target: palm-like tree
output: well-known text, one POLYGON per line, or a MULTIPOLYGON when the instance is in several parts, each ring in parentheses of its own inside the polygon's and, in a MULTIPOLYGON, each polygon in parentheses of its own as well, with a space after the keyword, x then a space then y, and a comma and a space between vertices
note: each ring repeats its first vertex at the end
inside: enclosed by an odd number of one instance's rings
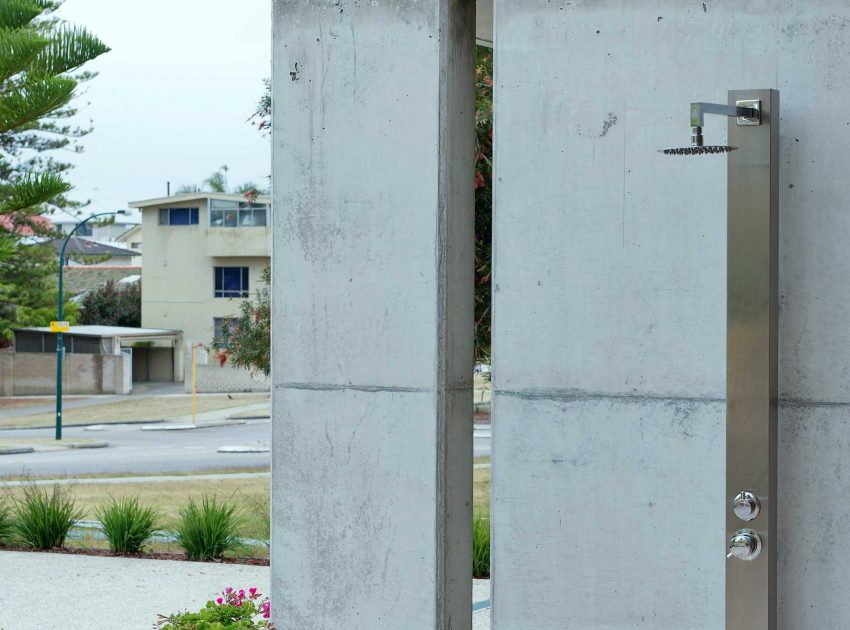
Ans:
MULTIPOLYGON (((27 218, 39 213, 49 204, 64 206, 71 204, 63 196, 71 187, 61 174, 69 166, 41 156, 43 152, 65 147, 91 130, 71 127, 66 121, 77 112, 70 104, 80 83, 92 77, 91 73, 77 72, 82 65, 109 50, 99 39, 82 28, 70 26, 53 17, 53 12, 62 3, 50 0, 0 0, 0 214, 14 219, 12 226, 27 222, 27 218)), ((0 255, 10 250, 9 240, 14 243, 17 229, 2 233, 4 245, 0 245, 0 255)))

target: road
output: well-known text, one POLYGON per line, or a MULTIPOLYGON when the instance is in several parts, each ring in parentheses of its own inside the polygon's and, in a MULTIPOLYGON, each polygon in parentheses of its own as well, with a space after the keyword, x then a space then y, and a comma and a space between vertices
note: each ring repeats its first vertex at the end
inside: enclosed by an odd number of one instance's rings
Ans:
MULTIPOLYGON (((258 421, 242 425, 208 428, 189 431, 141 431, 141 425, 105 425, 101 431, 88 431, 81 427, 64 428, 63 436, 69 438, 92 438, 108 441, 108 448, 71 450, 0 456, 0 476, 19 475, 24 471, 32 475, 74 476, 80 474, 184 472, 215 469, 269 467, 270 453, 226 454, 217 452, 217 448, 228 445, 247 445, 268 444, 270 437, 270 421, 258 421)), ((4 439, 48 438, 53 435, 52 429, 32 429, 28 430, 0 430, 0 442, 4 439)))
MULTIPOLYGON (((69 438, 95 438, 109 442, 109 448, 52 451, 18 455, 0 455, 0 476, 28 474, 35 476, 71 476, 86 474, 143 474, 207 470, 270 467, 270 453, 217 453, 218 448, 228 445, 248 446, 269 443, 271 435, 271 423, 267 421, 250 421, 243 425, 208 428, 190 431, 142 431, 140 425, 105 425, 101 431, 88 431, 81 427, 65 428, 63 435, 69 438)), ((0 430, 0 441, 5 439, 48 438, 53 435, 52 429, 32 429, 28 430, 0 430)), ((490 456, 490 430, 488 426, 475 429, 475 457, 490 456)))

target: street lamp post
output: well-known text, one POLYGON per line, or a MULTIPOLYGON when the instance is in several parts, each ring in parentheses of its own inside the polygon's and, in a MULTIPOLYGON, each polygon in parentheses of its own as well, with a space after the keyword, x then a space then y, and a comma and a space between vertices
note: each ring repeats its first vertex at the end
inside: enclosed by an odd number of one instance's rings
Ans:
MULTIPOLYGON (((64 349, 63 333, 60 329, 57 333, 57 343, 56 347, 57 357, 56 409, 55 426, 55 437, 57 441, 62 439, 62 380, 64 349)), ((92 215, 81 221, 69 232, 64 241, 60 253, 60 260, 58 290, 58 315, 57 319, 60 323, 63 318, 63 274, 65 262, 65 251, 70 240, 80 227, 96 217, 109 216, 127 213, 123 210, 118 211, 99 213, 92 215)))

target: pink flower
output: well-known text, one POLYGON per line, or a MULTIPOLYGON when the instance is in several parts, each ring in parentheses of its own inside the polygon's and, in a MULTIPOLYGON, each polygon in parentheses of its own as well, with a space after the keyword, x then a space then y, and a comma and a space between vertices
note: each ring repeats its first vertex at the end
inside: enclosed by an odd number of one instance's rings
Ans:
POLYGON ((224 601, 222 597, 218 597, 216 601, 219 605, 223 604, 223 600, 224 601))
POLYGON ((245 595, 245 591, 241 589, 240 589, 238 593, 240 598, 244 598, 245 595))
POLYGON ((228 586, 225 590, 226 593, 229 594, 233 592, 233 591, 232 587, 228 586))

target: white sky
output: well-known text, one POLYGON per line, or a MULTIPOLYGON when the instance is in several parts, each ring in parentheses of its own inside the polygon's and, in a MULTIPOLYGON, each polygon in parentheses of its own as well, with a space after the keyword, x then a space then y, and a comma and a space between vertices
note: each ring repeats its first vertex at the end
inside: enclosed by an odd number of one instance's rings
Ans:
POLYGON ((266 185, 270 168, 270 142, 246 121, 263 92, 262 80, 270 75, 270 0, 68 0, 57 14, 69 22, 87 27, 113 49, 83 68, 101 73, 85 85, 86 93, 76 100, 84 126, 91 119, 96 130, 83 140, 84 154, 58 157, 77 164, 68 176, 75 189, 71 194, 79 200, 92 199, 88 212, 124 208, 128 202, 165 195, 167 180, 172 182, 172 193, 182 184, 199 183, 225 163, 229 168, 228 187, 250 180, 266 185))

